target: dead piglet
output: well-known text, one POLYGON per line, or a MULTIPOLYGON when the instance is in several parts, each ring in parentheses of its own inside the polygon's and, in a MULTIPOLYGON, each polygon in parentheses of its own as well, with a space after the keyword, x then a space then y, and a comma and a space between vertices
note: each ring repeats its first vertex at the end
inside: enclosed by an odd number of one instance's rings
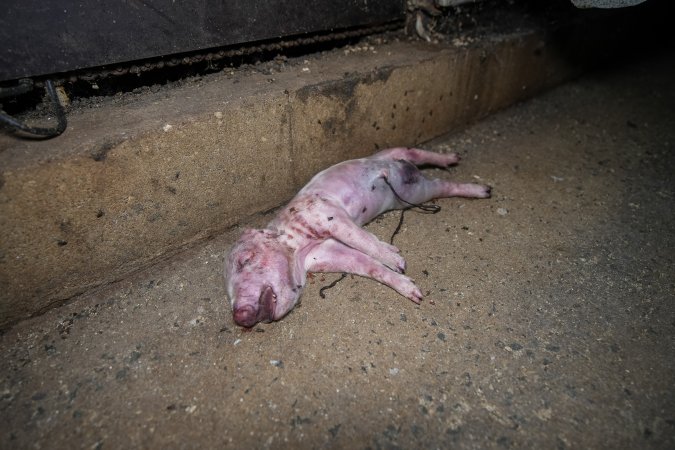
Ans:
POLYGON ((486 198, 490 196, 490 187, 482 185, 455 183, 437 179, 428 180, 415 166, 426 165, 445 167, 458 163, 459 157, 455 154, 441 154, 418 149, 396 148, 382 151, 370 157, 342 162, 317 174, 263 230, 247 230, 233 247, 226 261, 225 272, 228 293, 236 323, 249 327, 260 321, 278 320, 287 314, 298 302, 306 282, 307 272, 347 272, 371 278, 389 286, 416 303, 420 302, 422 294, 411 279, 403 274, 405 263, 396 247, 382 241, 360 227, 385 211, 423 203, 435 198, 459 196, 464 197, 486 198))

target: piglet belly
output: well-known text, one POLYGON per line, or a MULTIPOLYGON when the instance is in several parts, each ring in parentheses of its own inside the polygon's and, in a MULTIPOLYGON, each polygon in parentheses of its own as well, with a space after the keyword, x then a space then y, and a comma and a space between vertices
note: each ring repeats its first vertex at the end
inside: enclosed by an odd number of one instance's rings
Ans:
POLYGON ((357 225, 363 225, 386 211, 400 207, 396 198, 391 189, 381 176, 370 180, 357 188, 342 193, 341 198, 344 208, 357 225))

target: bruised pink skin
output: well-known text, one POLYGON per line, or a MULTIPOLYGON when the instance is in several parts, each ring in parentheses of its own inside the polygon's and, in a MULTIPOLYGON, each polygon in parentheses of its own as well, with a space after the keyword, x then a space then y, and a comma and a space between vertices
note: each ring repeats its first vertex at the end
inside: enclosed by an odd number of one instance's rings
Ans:
POLYGON ((385 211, 410 206, 400 202, 392 190, 409 203, 419 204, 435 198, 459 196, 464 197, 486 198, 490 197, 490 186, 458 183, 423 177, 416 165, 428 165, 446 167, 457 163, 460 157, 455 154, 441 154, 418 149, 395 148, 382 151, 370 157, 342 162, 317 174, 263 230, 247 229, 233 247, 226 260, 225 273, 228 294, 233 310, 234 321, 241 326, 250 327, 259 322, 268 322, 282 318, 298 303, 309 272, 346 272, 374 279, 390 287, 417 304, 422 300, 422 293, 410 278, 404 275, 405 263, 397 247, 381 241, 360 227, 385 211))

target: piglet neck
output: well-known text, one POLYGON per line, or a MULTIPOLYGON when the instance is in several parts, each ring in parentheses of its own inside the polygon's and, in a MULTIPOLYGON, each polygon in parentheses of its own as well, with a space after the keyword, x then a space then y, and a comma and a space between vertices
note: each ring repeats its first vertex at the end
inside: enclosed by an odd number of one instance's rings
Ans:
POLYGON ((272 224, 269 224, 265 231, 275 236, 275 239, 287 249, 291 253, 296 253, 302 248, 308 244, 308 239, 302 236, 294 235, 288 233, 282 229, 279 229, 272 224))

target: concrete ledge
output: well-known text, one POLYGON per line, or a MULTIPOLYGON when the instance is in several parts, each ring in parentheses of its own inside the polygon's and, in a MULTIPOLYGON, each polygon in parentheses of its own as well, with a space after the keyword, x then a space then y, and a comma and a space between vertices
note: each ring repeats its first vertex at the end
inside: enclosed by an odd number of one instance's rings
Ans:
POLYGON ((122 277, 199 240, 223 231, 253 214, 282 204, 317 171, 341 160, 369 154, 380 148, 421 143, 558 83, 577 73, 579 66, 562 56, 546 34, 532 30, 492 38, 462 47, 401 42, 378 46, 375 53, 371 50, 346 54, 340 50, 271 76, 258 73, 240 79, 220 74, 173 89, 140 95, 130 100, 110 99, 96 108, 80 109, 69 115, 70 128, 61 137, 48 141, 26 141, 7 136, 0 136, 0 326, 25 318, 77 294, 122 277))

